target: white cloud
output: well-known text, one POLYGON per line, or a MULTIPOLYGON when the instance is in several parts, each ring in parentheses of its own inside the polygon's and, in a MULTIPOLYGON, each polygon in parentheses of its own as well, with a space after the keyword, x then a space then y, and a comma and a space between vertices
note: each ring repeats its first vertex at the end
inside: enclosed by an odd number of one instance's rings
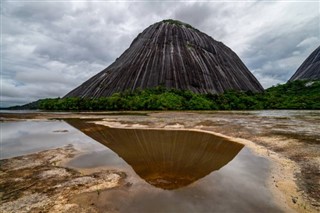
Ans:
POLYGON ((319 45, 319 37, 313 36, 311 37, 309 37, 300 42, 297 46, 299 48, 307 48, 316 49, 314 48, 318 43, 319 45))
POLYGON ((225 3, 221 2, 135 2, 131 3, 127 2, 18 2, 4 1, 2 10, 3 28, 2 34, 3 68, 1 74, 2 80, 1 105, 21 104, 41 98, 63 96, 72 89, 109 65, 128 47, 137 34, 153 23, 168 18, 178 19, 192 25, 217 40, 221 41, 235 51, 265 87, 284 82, 291 76, 303 61, 319 44, 319 7, 319 3, 293 3, 276 1, 270 2, 225 3))

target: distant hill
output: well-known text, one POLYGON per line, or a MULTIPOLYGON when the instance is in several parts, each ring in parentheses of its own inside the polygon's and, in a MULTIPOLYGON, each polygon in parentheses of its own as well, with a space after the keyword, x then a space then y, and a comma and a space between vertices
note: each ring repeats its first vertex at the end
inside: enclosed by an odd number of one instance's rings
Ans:
POLYGON ((215 40, 209 36, 187 24, 176 20, 165 20, 152 25, 147 28, 135 38, 130 46, 114 63, 79 86, 67 94, 65 97, 76 97, 97 98, 109 96, 116 92, 133 91, 139 88, 141 89, 152 88, 159 86, 182 90, 188 90, 197 93, 205 94, 209 93, 213 94, 222 93, 229 90, 243 91, 262 92, 263 88, 257 80, 240 59, 235 52, 222 43, 215 40))
POLYGON ((41 99, 27 104, 22 105, 18 105, 5 108, 1 108, 1 109, 8 110, 28 110, 39 109, 39 104, 41 101, 41 99))
POLYGON ((320 46, 312 52, 310 56, 308 56, 308 57, 297 70, 293 76, 291 77, 289 81, 302 80, 320 80, 320 46))

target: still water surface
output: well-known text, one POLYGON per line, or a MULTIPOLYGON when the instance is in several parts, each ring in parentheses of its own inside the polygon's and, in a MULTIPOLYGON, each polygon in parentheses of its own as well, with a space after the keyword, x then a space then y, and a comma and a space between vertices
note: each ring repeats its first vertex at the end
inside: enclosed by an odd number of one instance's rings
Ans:
MULTIPOLYGON (((67 122, 59 121, 41 121, 9 122, 1 123, 2 135, 2 159, 56 147, 60 147, 67 144, 72 144, 84 153, 71 161, 67 166, 77 168, 97 167, 120 170, 129 174, 127 179, 131 186, 104 191, 97 198, 95 193, 89 194, 92 198, 94 203, 102 210, 114 210, 122 212, 281 212, 272 199, 271 193, 265 185, 269 170, 269 164, 265 159, 255 156, 246 148, 242 145, 210 134, 204 134, 199 132, 152 130, 114 129, 80 120, 68 120, 67 122)), ((88 194, 84 197, 80 196, 74 200, 88 199, 88 194)))
POLYGON ((153 186, 168 190, 180 188, 186 186, 211 173, 212 172, 221 168, 231 161, 239 152, 243 148, 242 144, 235 142, 210 134, 197 131, 177 130, 149 129, 127 129, 111 128, 80 119, 65 120, 71 125, 83 132, 90 137, 104 145, 116 153, 133 168, 136 173, 147 182, 153 186))

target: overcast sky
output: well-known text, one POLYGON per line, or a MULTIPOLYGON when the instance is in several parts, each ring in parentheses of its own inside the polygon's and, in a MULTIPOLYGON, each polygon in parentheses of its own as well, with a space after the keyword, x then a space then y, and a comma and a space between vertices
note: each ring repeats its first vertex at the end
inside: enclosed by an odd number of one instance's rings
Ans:
POLYGON ((47 97, 61 97, 80 84, 112 63, 130 44, 137 34, 153 23, 169 18, 176 19, 188 23, 217 40, 221 41, 234 50, 265 88, 287 81, 305 59, 320 43, 320 3, 316 1, 310 2, 286 2, 274 1, 264 2, 258 1, 240 2, 118 2, 52 1, 48 2, 40 1, 2 1, 1 10, 2 34, 1 106, 6 106, 26 103, 47 97))

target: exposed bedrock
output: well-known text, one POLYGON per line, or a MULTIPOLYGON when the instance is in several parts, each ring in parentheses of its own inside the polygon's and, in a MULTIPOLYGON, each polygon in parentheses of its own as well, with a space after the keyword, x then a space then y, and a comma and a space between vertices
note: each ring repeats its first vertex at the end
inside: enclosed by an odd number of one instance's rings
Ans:
POLYGON ((173 88, 185 90, 190 90, 197 93, 219 93, 229 90, 248 91, 259 92, 264 90, 261 85, 236 54, 232 50, 222 43, 215 40, 209 36, 190 26, 178 21, 166 20, 153 24, 147 28, 135 38, 129 48, 113 63, 108 67, 88 80, 72 91, 67 94, 66 97, 95 97, 109 96, 114 93, 129 90, 141 89, 154 87, 162 85, 168 88, 173 88))
POLYGON ((293 76, 291 77, 289 81, 302 80, 320 80, 320 45, 318 48, 314 50, 302 64, 297 70, 293 76))

